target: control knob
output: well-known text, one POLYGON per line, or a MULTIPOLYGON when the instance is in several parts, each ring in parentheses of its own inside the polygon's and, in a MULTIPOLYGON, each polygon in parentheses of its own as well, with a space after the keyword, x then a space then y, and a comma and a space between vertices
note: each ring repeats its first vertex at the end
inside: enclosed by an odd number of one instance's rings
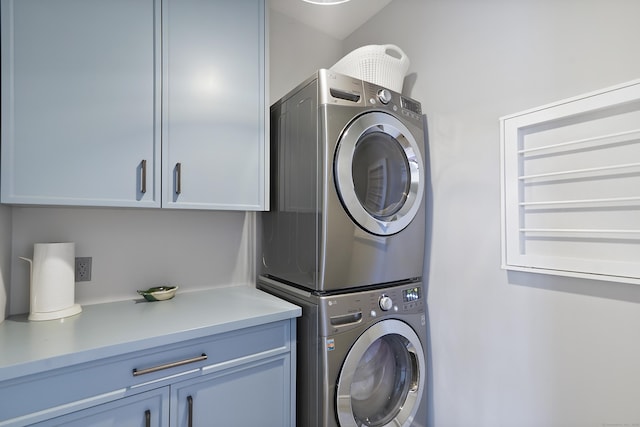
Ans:
POLYGON ((380 308, 384 311, 387 311, 391 309, 393 305, 393 302, 391 298, 385 295, 383 295, 379 300, 379 304, 380 308))
POLYGON ((382 104, 387 104, 391 101, 392 97, 391 93, 389 90, 385 89, 381 89, 377 91, 377 96, 379 100, 382 104))

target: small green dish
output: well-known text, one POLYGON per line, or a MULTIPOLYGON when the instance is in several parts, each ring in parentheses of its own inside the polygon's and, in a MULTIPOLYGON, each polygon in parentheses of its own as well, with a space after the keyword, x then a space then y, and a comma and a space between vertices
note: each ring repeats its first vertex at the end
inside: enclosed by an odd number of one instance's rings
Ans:
POLYGON ((146 290, 138 290, 137 292, 147 300, 151 302, 155 301, 159 301, 168 300, 174 297, 176 292, 178 288, 177 286, 160 286, 156 287, 153 287, 146 290))

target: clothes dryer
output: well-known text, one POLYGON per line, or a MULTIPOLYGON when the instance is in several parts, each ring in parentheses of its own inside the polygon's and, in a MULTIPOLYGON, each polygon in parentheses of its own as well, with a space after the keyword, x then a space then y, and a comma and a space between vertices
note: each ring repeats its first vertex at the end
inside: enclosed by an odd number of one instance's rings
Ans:
POLYGON ((422 277, 425 236, 425 160, 424 120, 419 102, 374 84, 326 70, 320 70, 271 107, 271 210, 262 216, 263 261, 261 274, 309 289, 330 292, 422 277))
POLYGON ((427 419, 427 348, 426 303, 421 282, 364 289, 339 294, 321 295, 314 291, 305 290, 264 277, 259 277, 256 287, 302 307, 302 316, 297 319, 297 350, 296 411, 297 425, 307 427, 425 427, 427 419))

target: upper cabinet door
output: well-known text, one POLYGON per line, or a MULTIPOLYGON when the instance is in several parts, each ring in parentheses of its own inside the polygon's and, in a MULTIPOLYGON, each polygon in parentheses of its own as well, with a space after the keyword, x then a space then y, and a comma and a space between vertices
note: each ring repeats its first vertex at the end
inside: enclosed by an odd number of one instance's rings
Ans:
POLYGON ((163 208, 263 210, 267 207, 267 190, 265 136, 266 132, 265 53, 265 21, 264 0, 163 0, 163 208))
POLYGON ((2 93, 2 203, 14 203, 99 206, 160 206, 160 92, 160 0, 1 0, 2 93))

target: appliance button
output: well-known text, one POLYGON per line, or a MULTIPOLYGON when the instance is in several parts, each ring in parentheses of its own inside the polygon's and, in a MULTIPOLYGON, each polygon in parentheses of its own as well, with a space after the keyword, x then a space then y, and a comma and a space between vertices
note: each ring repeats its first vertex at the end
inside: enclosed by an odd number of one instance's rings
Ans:
POLYGON ((387 104, 391 101, 392 97, 391 93, 389 90, 385 89, 382 89, 378 90, 377 95, 378 98, 382 104, 387 104))
POLYGON ((393 302, 391 298, 385 295, 383 295, 379 300, 379 304, 380 308, 384 311, 386 311, 390 310, 393 306, 393 302))

